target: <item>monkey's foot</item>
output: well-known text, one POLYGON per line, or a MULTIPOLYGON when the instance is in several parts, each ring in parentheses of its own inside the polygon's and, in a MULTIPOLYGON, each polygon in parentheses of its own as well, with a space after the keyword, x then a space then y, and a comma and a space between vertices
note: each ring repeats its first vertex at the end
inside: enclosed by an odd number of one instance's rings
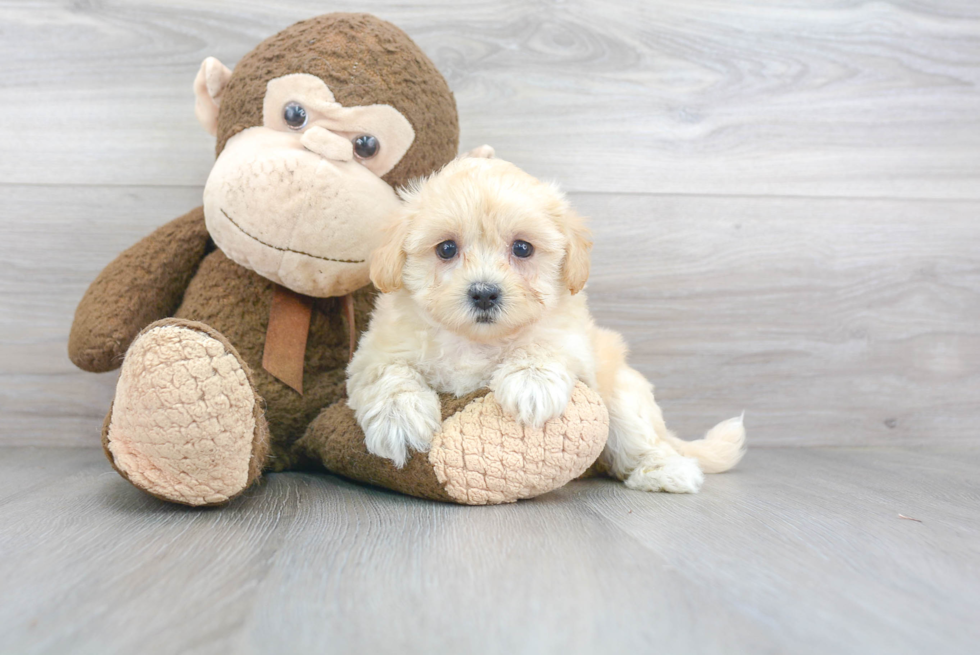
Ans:
POLYGON ((296 454, 303 459, 320 461, 328 470, 341 475, 423 498, 472 505, 502 504, 535 497, 558 488, 582 474, 599 457, 608 437, 608 413, 598 394, 579 382, 573 391, 571 401, 562 416, 548 421, 541 429, 523 426, 505 412, 486 389, 458 399, 447 393, 441 397, 442 425, 433 437, 428 452, 412 451, 405 466, 399 469, 389 460, 367 451, 364 434, 346 402, 340 401, 324 410, 310 425, 305 435, 295 444, 296 454))
POLYGON ((115 469, 134 485, 160 499, 195 506, 223 504, 239 494, 258 478, 268 450, 268 431, 247 368, 233 347, 221 334, 200 323, 169 319, 148 326, 130 346, 121 369, 114 402, 103 428, 103 445, 115 469))

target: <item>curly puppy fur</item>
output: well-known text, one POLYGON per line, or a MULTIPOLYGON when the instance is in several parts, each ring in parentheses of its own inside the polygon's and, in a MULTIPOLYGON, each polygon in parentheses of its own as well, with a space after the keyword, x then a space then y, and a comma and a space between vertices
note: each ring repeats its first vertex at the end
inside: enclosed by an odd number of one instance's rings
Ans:
POLYGON ((589 275, 591 239, 585 223, 555 186, 543 183, 508 163, 497 159, 462 158, 402 193, 406 207, 390 226, 383 246, 372 255, 371 278, 381 291, 369 327, 348 370, 349 403, 365 433, 367 449, 402 466, 410 449, 426 450, 441 421, 437 391, 463 395, 488 385, 503 409, 527 425, 538 427, 563 413, 577 379, 599 392, 610 413, 609 438, 602 457, 610 472, 633 489, 693 493, 701 488, 704 472, 721 472, 734 466, 743 454, 744 430, 740 417, 716 425, 702 441, 681 441, 667 430, 650 382, 626 364, 627 348, 619 334, 595 326, 582 290, 589 275))

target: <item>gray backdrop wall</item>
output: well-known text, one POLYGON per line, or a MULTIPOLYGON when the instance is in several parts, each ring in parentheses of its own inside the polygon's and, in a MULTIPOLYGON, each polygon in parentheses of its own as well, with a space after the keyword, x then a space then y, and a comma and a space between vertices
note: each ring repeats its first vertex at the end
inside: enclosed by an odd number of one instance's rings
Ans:
POLYGON ((580 210, 591 217, 597 243, 589 297, 599 322, 623 332, 632 346, 634 364, 655 382, 670 425, 687 438, 745 409, 751 443, 759 445, 852 445, 976 440, 980 382, 980 5, 972 0, 865 2, 712 2, 707 0, 534 2, 236 2, 0 3, 0 444, 95 445, 116 377, 77 372, 66 358, 66 340, 74 307, 89 282, 110 259, 151 229, 197 205, 213 156, 213 140, 199 128, 193 114, 192 80, 202 59, 213 54, 230 66, 259 41, 297 20, 331 10, 369 10, 405 28, 444 72, 457 96, 464 149, 486 142, 532 174, 561 181, 580 210))

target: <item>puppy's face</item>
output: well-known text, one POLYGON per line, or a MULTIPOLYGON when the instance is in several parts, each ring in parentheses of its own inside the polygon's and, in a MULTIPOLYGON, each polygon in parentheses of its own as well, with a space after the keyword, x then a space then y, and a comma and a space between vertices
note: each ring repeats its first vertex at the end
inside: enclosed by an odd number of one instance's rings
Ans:
POLYGON ((371 258, 371 279, 384 293, 404 288, 433 321, 456 333, 483 342, 509 336, 534 323, 565 294, 580 291, 589 275, 589 233, 557 189, 539 181, 501 159, 459 159, 403 195, 407 207, 390 227, 384 244, 371 258))

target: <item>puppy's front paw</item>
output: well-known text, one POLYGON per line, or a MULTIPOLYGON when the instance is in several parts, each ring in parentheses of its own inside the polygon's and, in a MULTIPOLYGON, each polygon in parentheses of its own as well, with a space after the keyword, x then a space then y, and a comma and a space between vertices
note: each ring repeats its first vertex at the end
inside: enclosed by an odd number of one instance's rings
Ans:
POLYGON ((518 419, 522 423, 539 429, 546 422, 563 414, 569 402, 574 384, 574 380, 562 367, 528 367, 509 372, 500 376, 493 386, 496 400, 504 411, 518 419))
POLYGON ((630 488, 645 491, 664 491, 672 493, 698 493, 704 481, 704 475, 698 463, 694 459, 677 455, 659 461, 642 462, 628 477, 625 481, 626 486, 630 488))
POLYGON ((398 468, 402 468, 408 460, 408 448, 423 452, 429 449, 433 435, 441 426, 440 404, 437 395, 431 390, 405 391, 392 395, 375 405, 358 410, 357 418, 364 432, 366 449, 372 454, 392 460, 398 468))

